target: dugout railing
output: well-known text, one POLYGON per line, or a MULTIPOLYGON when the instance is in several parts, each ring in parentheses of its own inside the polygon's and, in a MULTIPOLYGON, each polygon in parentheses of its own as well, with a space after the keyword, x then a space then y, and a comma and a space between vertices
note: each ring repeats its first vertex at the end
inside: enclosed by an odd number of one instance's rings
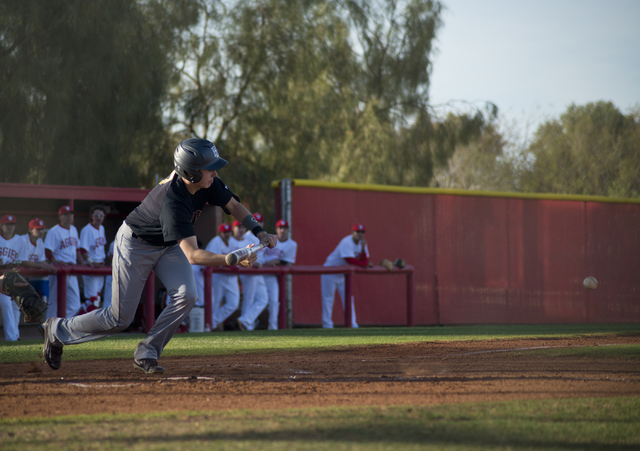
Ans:
MULTIPOLYGON (((212 330, 213 307, 212 302, 212 280, 211 275, 215 273, 245 275, 274 275, 278 277, 279 287, 279 306, 278 325, 279 329, 287 329, 287 307, 286 276, 336 274, 344 274, 345 280, 345 300, 351 299, 353 290, 353 276, 358 275, 406 275, 406 312, 407 326, 412 328, 415 324, 414 317, 414 268, 410 265, 390 270, 382 266, 376 266, 369 268, 362 268, 354 266, 337 266, 331 267, 308 265, 294 265, 290 266, 267 268, 217 267, 207 267, 204 271, 204 302, 205 330, 212 330)), ((57 317, 66 317, 67 289, 67 276, 72 275, 81 275, 104 276, 111 275, 113 269, 109 266, 97 268, 78 265, 53 265, 57 270, 57 317)), ((144 325, 145 333, 151 329, 155 322, 155 273, 152 271, 147 280, 144 290, 144 325)), ((17 268, 23 276, 47 276, 52 275, 41 269, 17 268)), ((351 328, 353 311, 351 302, 345 302, 344 319, 345 328, 351 328)), ((318 295, 318 303, 323 302, 318 295)))

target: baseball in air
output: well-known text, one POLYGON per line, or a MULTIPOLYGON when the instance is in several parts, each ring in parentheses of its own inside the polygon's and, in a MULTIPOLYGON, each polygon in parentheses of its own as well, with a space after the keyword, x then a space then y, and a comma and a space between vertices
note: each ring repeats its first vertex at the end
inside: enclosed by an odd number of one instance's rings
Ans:
POLYGON ((592 290, 597 288, 598 282, 594 277, 590 276, 584 279, 583 284, 585 288, 590 289, 592 290))

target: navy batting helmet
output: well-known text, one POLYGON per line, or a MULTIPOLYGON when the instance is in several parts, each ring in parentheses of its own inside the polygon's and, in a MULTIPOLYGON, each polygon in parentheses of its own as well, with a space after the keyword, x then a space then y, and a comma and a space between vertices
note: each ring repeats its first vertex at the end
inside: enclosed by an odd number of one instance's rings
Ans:
POLYGON ((193 183, 198 183, 202 178, 201 169, 208 170, 218 170, 226 165, 228 162, 220 157, 214 144, 207 140, 196 138, 192 138, 183 141, 178 145, 174 153, 174 159, 175 171, 181 176, 193 183))

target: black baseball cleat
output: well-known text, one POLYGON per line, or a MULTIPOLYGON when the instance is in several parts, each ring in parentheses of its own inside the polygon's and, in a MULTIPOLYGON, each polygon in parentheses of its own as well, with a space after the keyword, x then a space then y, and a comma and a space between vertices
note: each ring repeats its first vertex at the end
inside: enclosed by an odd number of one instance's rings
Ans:
POLYGON ((134 359, 134 367, 143 371, 147 373, 162 373, 166 370, 157 364, 157 359, 134 359))
POLYGON ((46 362, 52 369, 57 370, 61 367, 61 358, 63 351, 63 346, 57 346, 52 344, 50 340, 50 328, 55 318, 49 318, 44 324, 44 337, 45 339, 43 351, 43 355, 46 362))

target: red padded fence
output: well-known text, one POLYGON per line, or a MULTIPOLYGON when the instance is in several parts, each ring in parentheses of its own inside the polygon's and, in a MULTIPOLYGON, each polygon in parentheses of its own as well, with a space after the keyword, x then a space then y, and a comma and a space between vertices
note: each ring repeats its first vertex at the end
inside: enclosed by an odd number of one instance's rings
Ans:
MULTIPOLYGON (((321 265, 341 239, 350 234, 352 224, 364 223, 372 260, 403 258, 415 268, 415 324, 615 323, 640 321, 640 201, 579 196, 537 195, 471 192, 437 189, 416 189, 370 185, 336 184, 293 180, 291 226, 292 237, 298 244, 297 264, 321 265), (581 283, 586 276, 594 276, 600 283, 596 290, 586 290, 581 283)), ((362 325, 400 325, 406 322, 406 288, 400 278, 355 276, 353 283, 357 320, 362 325)), ((299 325, 319 325, 321 317, 320 276, 299 276, 293 282, 293 321, 299 325)), ((339 322, 343 314, 341 303, 336 298, 333 321, 339 322)))

